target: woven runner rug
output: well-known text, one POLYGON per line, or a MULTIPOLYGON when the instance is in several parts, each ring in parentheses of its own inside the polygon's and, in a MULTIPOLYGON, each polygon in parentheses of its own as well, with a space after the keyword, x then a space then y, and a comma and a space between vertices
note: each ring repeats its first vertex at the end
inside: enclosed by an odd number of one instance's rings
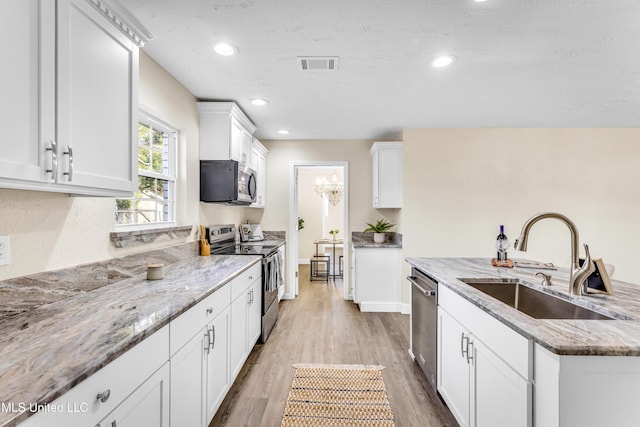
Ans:
POLYGON ((284 411, 281 427, 299 426, 395 426, 393 413, 387 395, 382 375, 383 366, 369 365, 334 365, 297 364, 293 365, 296 370, 284 411))

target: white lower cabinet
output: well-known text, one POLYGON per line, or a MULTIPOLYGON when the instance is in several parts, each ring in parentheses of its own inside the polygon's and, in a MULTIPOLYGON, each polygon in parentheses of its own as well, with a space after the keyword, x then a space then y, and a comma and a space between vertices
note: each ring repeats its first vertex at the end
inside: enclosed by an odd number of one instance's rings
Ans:
POLYGON ((163 427, 169 425, 169 367, 168 360, 169 338, 169 327, 165 326, 83 381, 51 403, 50 407, 58 409, 54 412, 45 410, 28 418, 21 426, 32 427, 64 427, 81 425, 107 427, 118 426, 163 427))
POLYGON ((471 335, 469 352, 473 353, 471 389, 471 401, 474 408, 474 416, 472 425, 479 426, 519 426, 526 427, 531 425, 532 384, 519 375, 497 355, 486 346, 482 341, 471 335))
POLYGON ((229 364, 229 341, 230 319, 230 311, 228 306, 223 312, 219 314, 209 326, 209 331, 211 331, 211 346, 206 355, 206 384, 205 388, 206 392, 206 426, 211 421, 230 387, 231 383, 229 364))
POLYGON ((234 379, 238 374, 261 333, 261 280, 260 276, 256 275, 256 279, 236 297, 231 306, 231 330, 230 343, 231 375, 234 379))
POLYGON ((437 358, 438 362, 437 385, 438 390, 461 427, 470 425, 469 415, 470 401, 470 366, 463 352, 465 333, 468 340, 468 331, 444 310, 438 308, 438 351, 437 358))
POLYGON ((484 427, 530 427, 532 423, 532 374, 530 366, 531 343, 526 339, 472 304, 443 286, 439 286, 438 327, 438 391, 461 426, 484 427))
POLYGON ((176 334, 189 327, 183 323, 186 318, 194 327, 195 335, 171 357, 171 426, 181 426, 206 427, 215 414, 230 386, 229 363, 229 330, 230 326, 229 291, 230 285, 228 284, 218 290, 174 321, 176 334))
POLYGON ((401 296, 401 268, 402 260, 400 248, 354 248, 354 255, 353 259, 355 272, 354 277, 354 300, 363 312, 400 312, 402 307, 401 296))
POLYGON ((205 413, 205 402, 203 396, 205 396, 206 368, 205 337, 208 333, 206 326, 171 358, 171 426, 206 426, 205 413))
POLYGON ((112 412, 94 427, 169 427, 169 395, 170 367, 168 361, 157 372, 148 379, 133 393, 112 412))

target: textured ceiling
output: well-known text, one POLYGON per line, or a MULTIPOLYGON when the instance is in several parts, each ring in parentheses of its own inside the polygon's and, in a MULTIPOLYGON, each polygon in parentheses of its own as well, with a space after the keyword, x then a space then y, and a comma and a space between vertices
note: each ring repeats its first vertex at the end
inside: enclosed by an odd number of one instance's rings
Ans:
POLYGON ((470 0, 225 0, 120 0, 157 38, 143 48, 200 100, 235 100, 258 127, 257 136, 263 139, 384 139, 394 137, 404 127, 640 127, 640 0, 488 0, 480 4, 470 0), (297 56, 339 56, 337 71, 298 71, 297 56), (213 42, 223 39, 234 43, 240 51, 236 57, 222 57, 212 52, 213 42), (428 61, 443 51, 457 56, 457 61, 447 69, 433 69, 428 61), (270 100, 267 107, 254 107, 248 100, 260 96, 270 100), (277 135, 278 128, 291 130, 288 136, 277 135))

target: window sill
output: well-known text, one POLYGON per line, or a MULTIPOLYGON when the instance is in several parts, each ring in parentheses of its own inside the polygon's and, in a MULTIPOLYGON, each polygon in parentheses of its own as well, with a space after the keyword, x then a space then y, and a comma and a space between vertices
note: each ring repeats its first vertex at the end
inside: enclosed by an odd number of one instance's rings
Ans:
POLYGON ((146 244, 161 241, 165 241, 175 239, 181 239, 187 237, 191 232, 193 226, 189 225, 185 226, 163 227, 125 231, 110 232, 110 238, 113 244, 117 248, 125 248, 135 246, 141 244, 146 244))

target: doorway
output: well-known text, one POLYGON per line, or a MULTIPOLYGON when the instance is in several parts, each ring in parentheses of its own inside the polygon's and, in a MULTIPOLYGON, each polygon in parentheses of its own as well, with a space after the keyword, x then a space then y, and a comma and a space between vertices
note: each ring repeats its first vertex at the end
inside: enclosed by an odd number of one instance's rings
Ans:
MULTIPOLYGON (((288 255, 288 262, 293 268, 289 269, 289 281, 291 285, 285 298, 294 299, 298 294, 299 262, 302 254, 311 254, 315 249, 314 241, 318 239, 330 239, 329 230, 338 230, 336 237, 343 240, 342 277, 343 299, 352 299, 350 285, 350 258, 348 251, 350 240, 348 217, 349 196, 348 185, 348 161, 332 161, 302 162, 291 162, 290 169, 290 220, 289 224, 291 248, 288 255), (334 172, 337 178, 345 187, 340 201, 335 206, 327 200, 326 196, 321 197, 314 192, 315 180, 324 178, 330 183, 334 172), (312 204, 318 208, 316 213, 309 214, 308 206, 312 204), (298 229, 299 225, 298 218, 302 218, 305 223, 303 231, 298 229), (312 185, 308 182, 311 177, 315 177, 312 185), (301 217, 301 212, 306 212, 307 218, 301 217), (300 207, 304 203, 304 208, 300 207)), ((331 249, 331 259, 339 270, 339 260, 334 258, 331 249)), ((340 280, 330 279, 330 283, 340 284, 340 280)))

